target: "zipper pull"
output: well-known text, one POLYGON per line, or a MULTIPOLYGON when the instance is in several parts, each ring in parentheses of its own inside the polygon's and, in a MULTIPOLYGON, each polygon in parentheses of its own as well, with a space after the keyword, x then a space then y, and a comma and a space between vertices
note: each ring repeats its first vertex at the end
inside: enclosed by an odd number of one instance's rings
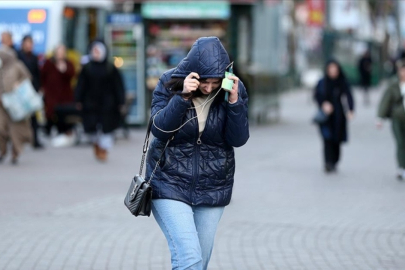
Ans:
POLYGON ((197 144, 200 145, 202 142, 200 138, 200 136, 197 140, 197 144))

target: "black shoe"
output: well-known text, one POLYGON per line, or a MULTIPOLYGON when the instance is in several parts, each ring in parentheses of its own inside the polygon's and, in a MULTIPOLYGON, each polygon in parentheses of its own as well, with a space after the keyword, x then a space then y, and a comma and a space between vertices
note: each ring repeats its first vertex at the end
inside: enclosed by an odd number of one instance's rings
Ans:
POLYGON ((404 180, 403 176, 401 174, 397 174, 397 180, 401 181, 404 180))
POLYGON ((329 163, 325 165, 325 172, 328 173, 332 173, 337 171, 336 166, 335 164, 331 164, 329 163))
POLYGON ((37 150, 45 149, 44 148, 44 146, 38 142, 36 142, 35 144, 34 142, 33 148, 37 150))

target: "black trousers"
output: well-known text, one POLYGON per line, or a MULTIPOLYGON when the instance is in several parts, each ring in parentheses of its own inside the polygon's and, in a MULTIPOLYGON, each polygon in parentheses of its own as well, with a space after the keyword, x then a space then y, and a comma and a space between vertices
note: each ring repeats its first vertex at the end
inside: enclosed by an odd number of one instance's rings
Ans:
POLYGON ((324 156, 325 164, 327 164, 336 165, 338 162, 340 158, 340 144, 339 142, 335 142, 331 140, 324 140, 324 156))
POLYGON ((35 114, 31 116, 31 125, 33 137, 33 142, 32 142, 34 146, 36 146, 40 145, 38 137, 38 133, 39 125, 36 118, 35 114))
POLYGON ((80 111, 77 110, 75 104, 66 104, 62 105, 59 105, 55 107, 54 118, 52 119, 48 119, 46 129, 48 134, 51 134, 50 133, 52 126, 56 126, 59 134, 65 133, 72 130, 74 125, 71 123, 69 123, 68 118, 74 116, 80 116, 80 111))

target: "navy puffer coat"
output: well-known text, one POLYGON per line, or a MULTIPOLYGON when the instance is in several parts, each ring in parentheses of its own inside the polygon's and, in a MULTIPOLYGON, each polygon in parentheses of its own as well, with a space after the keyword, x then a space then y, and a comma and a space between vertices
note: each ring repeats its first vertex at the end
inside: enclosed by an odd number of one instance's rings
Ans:
MULTIPOLYGON (((211 105, 204 130, 200 138, 197 118, 189 122, 177 132, 166 150, 159 166, 152 180, 153 192, 153 199, 169 199, 181 201, 190 205, 225 206, 230 202, 234 180, 235 162, 233 147, 239 147, 245 144, 249 138, 248 115, 248 98, 244 84, 239 82, 239 100, 233 104, 224 101, 224 91, 222 90, 211 105), (200 139, 202 144, 196 143, 200 139)), ((153 93, 152 110, 152 117, 156 115, 154 124, 161 129, 168 131, 175 130, 189 119, 197 116, 192 101, 183 99, 180 95, 176 95, 164 86, 173 77, 185 78, 192 72, 198 73, 201 78, 217 78, 224 77, 225 68, 229 63, 228 55, 218 38, 211 37, 197 39, 186 58, 174 69, 168 71, 162 75, 153 93)), ((152 131, 155 138, 152 142, 148 153, 146 179, 149 179, 167 141, 174 135, 162 132, 153 126, 152 131)))

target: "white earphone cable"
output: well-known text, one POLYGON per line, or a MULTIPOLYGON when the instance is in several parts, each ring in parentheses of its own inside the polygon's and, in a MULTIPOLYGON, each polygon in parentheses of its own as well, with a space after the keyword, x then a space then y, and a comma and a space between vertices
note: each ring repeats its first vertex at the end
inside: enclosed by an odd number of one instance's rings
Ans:
POLYGON ((195 109, 200 107, 203 106, 203 107, 200 113, 193 117, 188 120, 184 123, 178 128, 174 130, 170 131, 166 131, 158 127, 155 123, 155 117, 164 109, 160 109, 153 117, 153 126, 160 131, 166 133, 172 133, 177 131, 184 127, 187 123, 191 121, 201 115, 205 108, 205 107, 208 103, 209 102, 217 96, 222 89, 223 88, 220 88, 215 95, 211 98, 208 97, 206 101, 203 102, 203 103, 196 107, 191 107, 187 109, 195 109))

